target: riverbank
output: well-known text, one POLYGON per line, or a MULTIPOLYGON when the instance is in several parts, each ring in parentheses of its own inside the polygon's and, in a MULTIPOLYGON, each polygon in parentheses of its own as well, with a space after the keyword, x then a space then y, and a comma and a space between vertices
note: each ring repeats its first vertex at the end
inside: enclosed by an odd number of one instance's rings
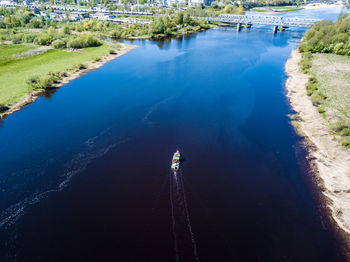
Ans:
MULTIPOLYGON (((78 68, 73 71, 66 71, 66 76, 61 79, 50 88, 50 90, 58 88, 68 83, 72 80, 75 79, 88 72, 96 69, 108 62, 129 52, 137 47, 133 45, 119 44, 120 46, 115 52, 102 54, 102 56, 94 59, 90 59, 90 62, 85 62, 83 67, 78 68)), ((33 90, 28 93, 24 95, 13 103, 5 105, 8 109, 4 112, 0 113, 0 119, 5 117, 19 110, 26 105, 30 104, 34 101, 41 95, 42 95, 49 91, 46 89, 39 89, 37 90, 33 90)))
POLYGON ((262 13, 269 15, 274 15, 282 13, 291 12, 302 10, 304 9, 303 7, 293 6, 272 6, 270 7, 260 7, 252 8, 251 11, 262 13))
POLYGON ((334 135, 330 133, 329 124, 321 115, 311 101, 307 94, 305 86, 310 76, 302 73, 299 67, 299 62, 301 58, 301 54, 295 50, 291 55, 285 66, 285 71, 288 76, 286 83, 287 96, 289 99, 291 107, 296 111, 298 120, 294 120, 293 123, 299 133, 307 139, 310 159, 313 169, 318 181, 318 185, 322 192, 330 211, 331 217, 342 231, 348 240, 350 235, 350 151, 343 147, 339 142, 334 139, 334 135))
POLYGON ((306 4, 308 5, 304 5, 303 8, 308 10, 313 9, 321 9, 334 8, 345 7, 345 5, 343 4, 306 4))

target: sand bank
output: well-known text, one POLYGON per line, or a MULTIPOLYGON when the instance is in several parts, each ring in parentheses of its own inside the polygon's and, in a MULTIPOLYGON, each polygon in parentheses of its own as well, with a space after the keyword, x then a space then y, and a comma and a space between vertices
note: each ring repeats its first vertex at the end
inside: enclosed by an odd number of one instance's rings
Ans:
MULTIPOLYGON (((115 54, 109 54, 101 58, 100 61, 92 62, 86 64, 86 69, 79 70, 78 72, 71 72, 68 76, 61 79, 59 83, 53 86, 53 88, 57 88, 68 83, 72 80, 75 79, 88 72, 96 69, 100 67, 106 63, 118 57, 119 57, 136 48, 137 47, 133 45, 119 44, 121 47, 117 50, 115 54)), ((9 106, 8 110, 0 114, 0 119, 1 119, 19 110, 26 105, 30 104, 47 91, 40 89, 41 90, 36 90, 26 95, 21 99, 17 102, 9 106)))
POLYGON ((302 6, 304 9, 318 9, 333 8, 346 7, 342 4, 310 4, 302 6))
POLYGON ((315 174, 320 179, 319 187, 325 197, 327 206, 329 207, 331 216, 342 231, 343 230, 347 239, 349 240, 350 234, 350 151, 341 146, 339 141, 335 141, 330 133, 327 121, 321 117, 316 108, 312 103, 306 93, 305 83, 307 83, 309 76, 301 72, 298 64, 301 58, 301 54, 296 50, 291 53, 291 56, 284 67, 288 78, 286 82, 287 96, 289 98, 291 106, 296 112, 300 120, 296 122, 297 128, 300 133, 305 136, 310 143, 309 148, 310 157, 315 174))

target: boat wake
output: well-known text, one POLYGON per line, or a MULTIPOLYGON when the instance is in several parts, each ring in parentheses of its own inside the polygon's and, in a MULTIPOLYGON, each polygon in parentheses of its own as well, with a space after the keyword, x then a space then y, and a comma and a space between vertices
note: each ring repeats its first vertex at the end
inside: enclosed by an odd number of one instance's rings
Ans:
POLYGON ((121 144, 125 143, 129 141, 129 139, 122 139, 114 143, 109 144, 100 146, 96 144, 96 139, 100 138, 101 133, 100 135, 89 139, 84 143, 85 149, 76 155, 69 161, 64 165, 64 170, 58 182, 49 189, 45 188, 42 192, 36 192, 31 194, 15 204, 11 205, 0 213, 0 229, 6 229, 14 224, 24 213, 26 209, 30 206, 35 204, 48 197, 50 194, 59 192, 65 189, 69 184, 72 178, 77 174, 84 170, 93 160, 101 157, 109 152, 113 148, 121 144))
POLYGON ((170 200, 172 221, 172 225, 174 240, 174 248, 176 257, 176 261, 195 261, 200 262, 199 258, 197 246, 192 228, 191 223, 186 196, 182 172, 179 170, 170 174, 170 200))
POLYGON ((150 119, 150 117, 154 111, 156 111, 159 107, 160 106, 167 103, 169 101, 175 97, 172 96, 167 98, 166 98, 158 102, 149 108, 149 109, 146 113, 142 120, 148 125, 148 126, 153 127, 155 126, 153 122, 150 119))

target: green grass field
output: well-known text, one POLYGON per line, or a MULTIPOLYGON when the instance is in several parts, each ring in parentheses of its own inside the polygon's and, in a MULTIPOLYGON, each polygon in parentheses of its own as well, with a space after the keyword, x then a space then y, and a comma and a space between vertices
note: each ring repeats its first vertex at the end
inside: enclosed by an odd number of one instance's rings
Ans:
POLYGON ((33 45, 11 44, 7 44, 5 45, 0 45, 0 66, 9 62, 13 60, 13 59, 17 59, 15 56, 27 51, 37 48, 37 46, 33 45))
MULTIPOLYGON (((17 101, 26 94, 32 91, 31 87, 26 82, 27 79, 34 76, 40 77, 46 75, 50 72, 68 72, 78 65, 94 61, 95 59, 104 55, 108 54, 111 47, 104 43, 102 46, 86 48, 78 52, 69 52, 62 50, 52 49, 40 54, 21 59, 13 60, 4 64, 0 64, 0 104, 6 105, 11 104, 17 101)), ((13 54, 20 53, 19 50, 28 50, 28 46, 18 45, 12 49, 0 48, 0 54, 7 56, 11 53, 13 54)), ((0 61, 4 57, 0 56, 0 61)))
POLYGON ((13 55, 22 53, 29 50, 37 48, 36 46, 32 45, 14 44, 6 44, 4 45, 0 45, 0 59, 10 57, 13 55))
POLYGON ((260 7, 251 9, 251 11, 258 12, 273 12, 271 11, 278 12, 289 12, 301 10, 303 9, 302 7, 292 6, 270 6, 268 7, 260 7))
POLYGON ((346 56, 342 56, 333 54, 317 54, 319 53, 313 55, 312 62, 312 66, 309 72, 317 78, 319 91, 326 95, 327 99, 324 100, 320 106, 323 112, 322 114, 328 121, 332 131, 343 136, 344 141, 342 142, 345 146, 350 147, 350 58, 346 56))

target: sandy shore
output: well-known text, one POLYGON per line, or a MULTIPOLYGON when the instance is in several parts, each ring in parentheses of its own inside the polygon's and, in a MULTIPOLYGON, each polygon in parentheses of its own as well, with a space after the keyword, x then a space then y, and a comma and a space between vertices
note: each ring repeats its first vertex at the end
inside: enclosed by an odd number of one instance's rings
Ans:
POLYGON ((344 232, 345 238, 349 245, 350 235, 350 151, 341 146, 339 141, 335 141, 332 134, 329 133, 329 126, 325 119, 323 119, 311 102, 306 93, 305 85, 310 77, 300 71, 298 63, 301 58, 300 52, 294 50, 291 55, 285 66, 285 70, 288 77, 286 82, 287 96, 289 98, 291 106, 296 112, 300 120, 296 122, 296 127, 299 132, 306 137, 309 143, 309 152, 315 174, 319 179, 319 186, 322 192, 325 197, 326 203, 329 208, 331 217, 344 232))
MULTIPOLYGON (((72 80, 75 79, 88 72, 96 69, 100 67, 106 63, 118 57, 119 57, 136 48, 138 46, 132 45, 120 44, 121 47, 116 51, 116 54, 110 54, 102 57, 100 61, 96 62, 91 62, 86 65, 86 69, 79 70, 78 72, 73 72, 66 77, 62 79, 59 83, 52 87, 57 88, 68 83, 72 80)), ((46 92, 46 90, 36 90, 31 93, 26 95, 16 103, 10 105, 8 110, 4 113, 0 113, 0 119, 4 118, 9 115, 19 110, 23 107, 35 101, 38 97, 46 92)))
POLYGON ((310 4, 302 6, 304 9, 320 9, 331 8, 335 8, 344 7, 344 5, 342 4, 317 4, 313 5, 310 4))

